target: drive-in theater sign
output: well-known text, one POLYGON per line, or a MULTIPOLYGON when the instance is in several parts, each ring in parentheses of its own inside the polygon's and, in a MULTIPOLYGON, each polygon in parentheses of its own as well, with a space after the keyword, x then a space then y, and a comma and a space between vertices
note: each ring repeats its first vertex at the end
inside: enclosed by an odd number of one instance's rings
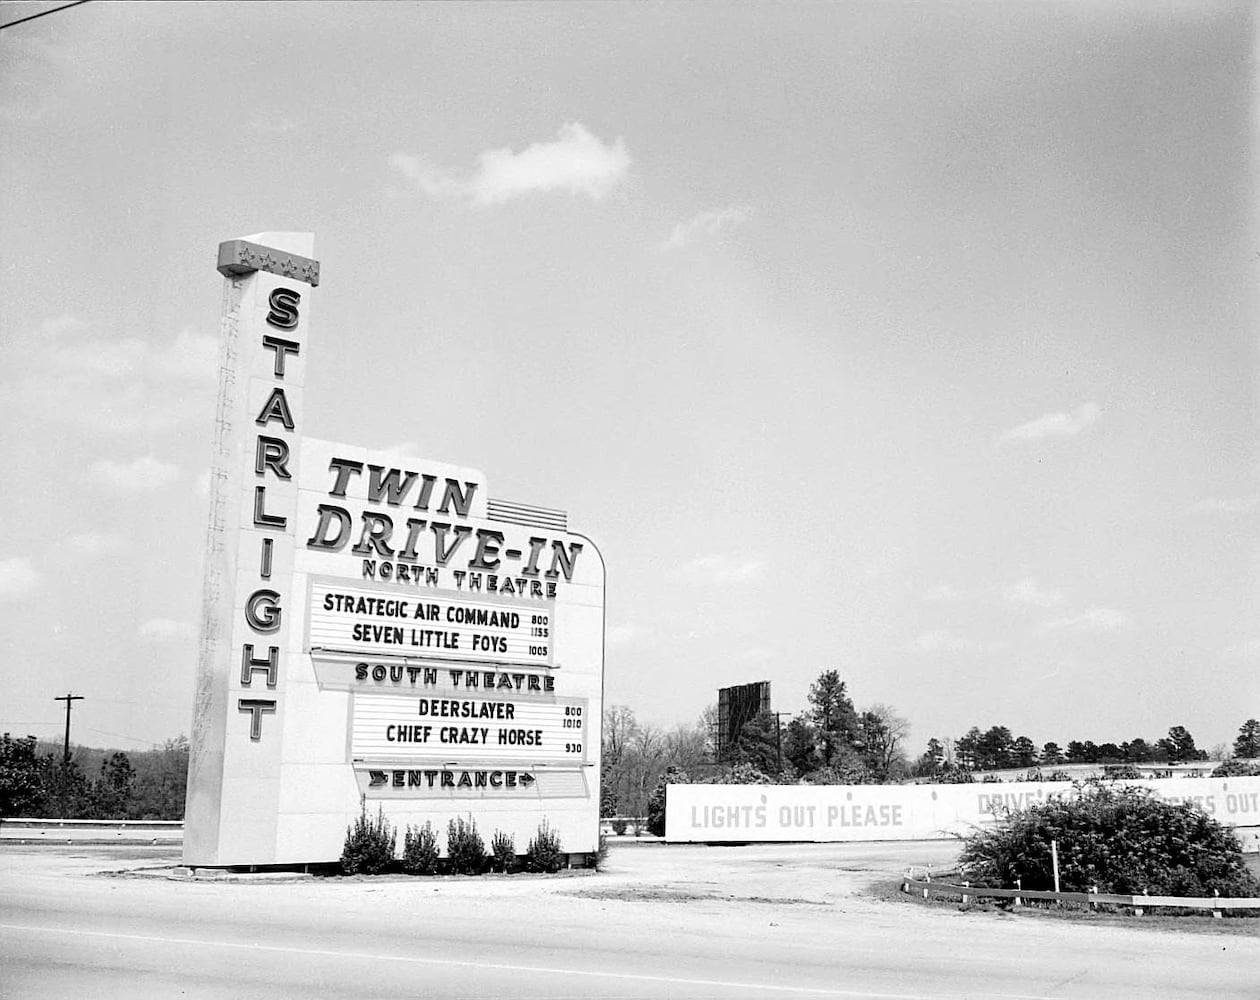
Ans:
POLYGON ((597 850, 605 567, 592 542, 568 530, 565 513, 492 498, 486 475, 471 468, 305 437, 312 405, 304 393, 305 371, 311 360, 311 301, 321 278, 310 234, 266 233, 220 245, 218 267, 225 277, 219 394, 184 842, 184 863, 204 866, 281 865, 333 861, 340 855, 347 826, 361 811, 379 808, 397 828, 429 821, 441 831, 452 817, 473 815, 485 838, 502 829, 523 849, 545 818, 569 853, 597 850))

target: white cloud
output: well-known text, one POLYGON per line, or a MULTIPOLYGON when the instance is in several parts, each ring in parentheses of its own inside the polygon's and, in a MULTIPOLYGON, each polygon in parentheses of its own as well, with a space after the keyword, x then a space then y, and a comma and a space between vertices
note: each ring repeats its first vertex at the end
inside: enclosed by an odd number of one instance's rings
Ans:
POLYGON ((725 555, 703 555, 695 558, 682 566, 679 571, 683 576, 708 583, 721 584, 743 582, 758 579, 764 574, 765 564, 758 560, 747 560, 725 555))
POLYGON ((498 204, 531 193, 558 191, 600 200, 626 177, 632 161, 621 137, 612 143, 605 143, 578 122, 562 125, 556 140, 534 143, 517 153, 506 147, 486 150, 478 155, 476 166, 468 176, 462 179, 420 157, 398 152, 389 158, 390 166, 411 181, 418 190, 432 198, 459 198, 481 207, 498 204))
POLYGON ((966 596, 950 584, 941 583, 927 590, 923 596, 924 600, 936 602, 952 602, 964 600, 966 596))
POLYGON ((975 644, 946 630, 935 630, 919 636, 909 643, 910 648, 920 652, 963 651, 975 648, 975 644))
POLYGON ((1188 508, 1191 513, 1240 513, 1248 511, 1260 504, 1260 497, 1254 496, 1231 498, 1209 498, 1196 502, 1188 508))
POLYGON ((18 600, 35 590, 39 583, 39 577, 28 557, 12 557, 0 560, 0 601, 18 600))
POLYGON ((772 661, 778 658, 778 654, 775 650, 765 647, 749 647, 740 654, 737 659, 741 662, 748 662, 763 663, 772 661))
POLYGON ((93 464, 92 470, 98 480, 109 488, 123 492, 134 493, 163 487, 177 480, 181 474, 178 466, 162 462, 151 456, 145 456, 128 463, 119 463, 108 460, 101 460, 93 464))
POLYGON ((1092 608, 1079 615, 1050 621, 1041 627, 1043 631, 1062 629, 1108 631, 1119 629, 1129 624, 1130 620, 1128 616, 1120 611, 1108 608, 1092 608))
POLYGON ((131 433, 143 428, 164 428, 198 416, 207 419, 212 407, 218 369, 218 340, 186 330, 158 343, 134 337, 104 337, 73 316, 61 316, 46 321, 37 329, 18 334, 7 348, 23 359, 20 368, 10 364, 9 371, 22 373, 3 380, 3 393, 14 406, 66 420, 96 431, 131 433))
POLYGON ((72 548, 79 554, 89 556, 94 556, 106 554, 119 550, 122 546, 122 537, 114 533, 85 532, 71 535, 68 540, 72 548))
POLYGON ((1056 606, 1064 602, 1066 596, 1060 591, 1041 588, 1033 578, 1027 576, 1004 590, 1004 597, 1009 604, 1046 608, 1056 606))
POLYGON ((1223 655, 1230 658, 1245 659, 1260 659, 1260 638, 1254 638, 1224 649, 1223 655))
POLYGON ((408 440, 389 445, 379 449, 381 451, 387 454, 411 457, 421 455, 421 450, 418 444, 414 441, 408 440))
POLYGON ((669 236, 659 248, 664 252, 683 248, 701 237, 714 237, 734 229, 746 222, 752 215, 751 207, 735 205, 722 209, 702 212, 689 221, 675 225, 669 236))
POLYGON ((140 639, 152 643, 190 640, 196 637, 197 633, 196 627, 190 623, 177 621, 165 618, 156 618, 143 622, 138 628, 137 633, 140 639))
POLYGON ((1046 414, 1036 419, 1010 429, 1002 434, 1000 440, 1005 441, 1019 440, 1024 441, 1053 437, 1072 436, 1078 434, 1096 421, 1101 412, 1097 404, 1089 402, 1070 412, 1059 412, 1046 414))

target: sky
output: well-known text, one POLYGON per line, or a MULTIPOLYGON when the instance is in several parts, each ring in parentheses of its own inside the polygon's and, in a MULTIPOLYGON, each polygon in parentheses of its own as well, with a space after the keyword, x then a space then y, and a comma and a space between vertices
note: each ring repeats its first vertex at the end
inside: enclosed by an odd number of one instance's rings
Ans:
MULTIPOLYGON (((910 722, 909 749, 997 724, 1041 742, 1151 740, 1182 724, 1208 749, 1260 714, 1258 417, 1255 18, 1250 4, 1144 3, 82 4, 0 31, 0 620, 0 730, 60 739, 66 692, 74 692, 73 740, 138 749, 190 731, 222 282, 214 267, 219 242, 263 231, 313 231, 322 284, 312 292, 304 431, 315 438, 383 448, 484 470, 493 496, 564 510, 608 563, 605 699, 662 728, 695 721, 722 686, 769 679, 776 710, 799 712, 818 673, 837 669, 858 707, 885 702, 910 722)), ((52 6, 4 3, 0 22, 52 6)))

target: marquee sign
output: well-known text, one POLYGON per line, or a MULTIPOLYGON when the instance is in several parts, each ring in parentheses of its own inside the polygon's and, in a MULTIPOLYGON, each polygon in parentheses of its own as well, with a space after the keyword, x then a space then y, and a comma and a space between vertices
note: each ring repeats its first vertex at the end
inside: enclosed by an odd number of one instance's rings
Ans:
POLYGON ((584 738, 587 707, 586 699, 558 699, 552 704, 484 698, 416 698, 405 695, 369 695, 357 697, 351 735, 352 755, 364 759, 424 760, 435 752, 473 762, 585 762, 588 747, 584 738))
POLYGON ((366 655, 395 656, 422 653, 434 659, 547 666, 552 663, 550 636, 553 608, 548 604, 476 599, 457 593, 434 591, 417 595, 399 594, 396 589, 371 588, 334 582, 320 582, 312 584, 309 633, 312 650, 350 650, 366 655))
POLYGON ((311 292, 321 279, 310 236, 274 233, 224 243, 218 257, 225 288, 217 429, 212 469, 203 620, 185 824, 185 862, 201 866, 332 861, 340 855, 345 829, 364 806, 379 805, 397 827, 429 821, 441 831, 452 816, 472 813, 487 837, 496 829, 511 834, 522 849, 545 818, 570 853, 597 850, 604 567, 591 541, 569 531, 565 513, 492 498, 484 473, 463 466, 311 438, 304 434, 311 292))

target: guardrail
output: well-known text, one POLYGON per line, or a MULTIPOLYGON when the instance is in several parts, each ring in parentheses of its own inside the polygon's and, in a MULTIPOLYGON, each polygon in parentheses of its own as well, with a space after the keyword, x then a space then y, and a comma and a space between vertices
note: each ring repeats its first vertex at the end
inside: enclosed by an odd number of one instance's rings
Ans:
POLYGON ((96 842, 127 844, 180 844, 183 838, 183 821, 135 820, 81 820, 14 817, 0 819, 0 840, 23 843, 96 842))
POLYGON ((972 886, 965 880, 960 884, 915 878, 908 870, 901 884, 901 891, 907 893, 922 893, 923 899, 929 899, 933 893, 960 897, 963 904, 979 898, 1011 899, 1013 906, 1019 907, 1029 900, 1069 902, 1084 905, 1094 910, 1098 905, 1110 905, 1130 907, 1136 916, 1142 916, 1148 907, 1170 907, 1211 910, 1213 918, 1223 918, 1223 910, 1260 909, 1260 898, 1241 897, 1235 898, 1222 898, 1217 894, 1211 897, 1186 897, 1101 893, 1096 891, 1084 892, 1058 892, 1043 890, 1006 889, 972 886))

